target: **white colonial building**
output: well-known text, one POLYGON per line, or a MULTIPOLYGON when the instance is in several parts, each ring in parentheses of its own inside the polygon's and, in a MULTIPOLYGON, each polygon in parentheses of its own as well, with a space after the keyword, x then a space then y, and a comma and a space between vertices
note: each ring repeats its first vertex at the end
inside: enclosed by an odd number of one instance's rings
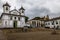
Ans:
POLYGON ((24 13, 25 9, 21 6, 22 7, 18 10, 15 9, 11 10, 10 9, 10 5, 7 3, 3 5, 3 12, 1 16, 1 23, 2 21, 0 28, 17 28, 24 27, 25 23, 25 14, 24 13))
POLYGON ((53 18, 45 21, 45 27, 54 28, 60 29, 60 17, 55 17, 57 18, 53 18))
POLYGON ((31 27, 35 28, 40 27, 44 27, 45 25, 45 20, 49 20, 49 16, 47 15, 48 16, 40 17, 36 17, 28 21, 31 27))

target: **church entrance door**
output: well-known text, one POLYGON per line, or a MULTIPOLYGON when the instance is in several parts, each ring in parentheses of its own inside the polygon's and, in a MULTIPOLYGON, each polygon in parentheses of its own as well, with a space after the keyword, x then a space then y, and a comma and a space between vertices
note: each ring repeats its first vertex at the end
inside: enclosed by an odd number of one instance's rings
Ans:
POLYGON ((17 28, 17 21, 14 21, 13 23, 13 27, 16 28, 17 28))

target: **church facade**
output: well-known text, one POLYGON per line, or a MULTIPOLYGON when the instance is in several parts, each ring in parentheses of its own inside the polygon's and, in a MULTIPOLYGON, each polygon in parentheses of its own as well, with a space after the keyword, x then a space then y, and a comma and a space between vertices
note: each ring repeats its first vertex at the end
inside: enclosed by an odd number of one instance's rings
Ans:
POLYGON ((24 13, 25 9, 21 6, 22 7, 18 10, 15 9, 11 10, 10 9, 11 6, 7 3, 3 5, 3 12, 1 16, 1 23, 2 21, 0 28, 18 28, 26 26, 25 25, 25 14, 24 13))

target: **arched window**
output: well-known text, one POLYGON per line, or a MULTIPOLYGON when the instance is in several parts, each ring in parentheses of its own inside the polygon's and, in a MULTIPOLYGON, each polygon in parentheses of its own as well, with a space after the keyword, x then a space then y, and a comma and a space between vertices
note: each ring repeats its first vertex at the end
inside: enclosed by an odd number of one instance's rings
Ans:
POLYGON ((10 20, 12 20, 12 16, 11 15, 10 20))
POLYGON ((17 18, 15 17, 14 17, 15 19, 17 18))
POLYGON ((8 10, 8 7, 6 7, 6 10, 8 10))
POLYGON ((56 24, 58 24, 58 21, 56 21, 56 24))
POLYGON ((24 10, 22 10, 22 13, 24 13, 24 10))
POLYGON ((20 17, 18 17, 19 22, 20 21, 20 17))

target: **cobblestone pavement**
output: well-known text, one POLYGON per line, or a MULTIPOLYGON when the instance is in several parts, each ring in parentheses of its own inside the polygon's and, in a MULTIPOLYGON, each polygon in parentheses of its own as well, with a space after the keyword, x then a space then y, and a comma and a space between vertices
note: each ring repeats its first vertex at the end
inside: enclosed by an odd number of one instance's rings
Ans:
POLYGON ((54 35, 51 34, 51 32, 25 32, 23 33, 9 33, 8 36, 8 40, 60 40, 60 34, 54 35))
POLYGON ((7 40, 7 38, 5 34, 4 34, 2 30, 0 30, 0 40, 7 40))

